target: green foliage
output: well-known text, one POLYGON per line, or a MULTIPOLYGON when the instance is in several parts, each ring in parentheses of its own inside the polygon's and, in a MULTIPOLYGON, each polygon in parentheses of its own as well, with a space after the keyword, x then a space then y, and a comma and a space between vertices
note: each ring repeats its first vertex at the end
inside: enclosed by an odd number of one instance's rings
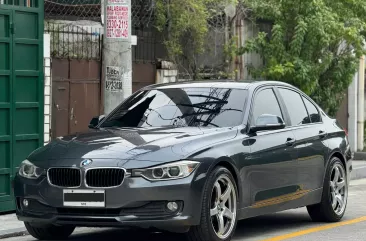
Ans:
POLYGON ((208 30, 206 20, 208 17, 208 12, 205 5, 208 0, 200 0, 202 1, 190 0, 173 1, 167 0, 159 0, 156 2, 157 18, 157 26, 160 31, 165 30, 168 26, 169 38, 165 42, 169 50, 169 53, 173 55, 180 55, 183 51, 180 41, 184 35, 190 34, 195 37, 195 51, 202 51, 203 39, 208 30))
POLYGON ((238 38, 239 37, 235 36, 231 38, 230 38, 227 44, 224 45, 224 54, 226 62, 230 62, 233 61, 236 56, 237 50, 237 45, 236 40, 237 42, 238 38))
POLYGON ((183 47, 181 41, 188 34, 194 37, 193 46, 195 51, 202 52, 203 48, 203 43, 204 37, 208 32, 206 19, 207 19, 209 15, 205 5, 208 0, 202 0, 198 1, 194 0, 182 0, 178 1, 170 0, 157 0, 156 5, 157 19, 156 23, 158 30, 163 31, 168 30, 168 37, 165 43, 169 54, 174 57, 183 54, 183 47))
POLYGON ((197 75, 199 68, 196 63, 197 56, 203 53, 205 49, 205 42, 209 29, 208 20, 219 14, 217 6, 223 6, 230 1, 236 1, 234 0, 156 0, 156 25, 157 29, 165 34, 166 38, 164 42, 171 60, 177 64, 182 60, 194 69, 195 74, 194 79, 199 78, 197 75))
POLYGON ((238 70, 236 69, 231 70, 230 65, 232 63, 235 61, 235 57, 237 56, 237 46, 238 36, 232 36, 228 41, 228 43, 224 44, 223 49, 225 65, 226 65, 226 68, 223 72, 223 69, 220 73, 224 80, 225 79, 234 79, 236 74, 238 70))
POLYGON ((255 21, 264 20, 272 25, 269 33, 260 32, 257 37, 249 41, 237 51, 238 55, 251 52, 257 53, 265 60, 265 66, 258 68, 247 66, 252 76, 256 78, 284 81, 297 86, 313 98, 331 115, 335 115, 346 90, 353 78, 358 66, 360 56, 364 54, 363 45, 366 22, 366 8, 363 0, 253 0, 243 0, 252 11, 255 21))

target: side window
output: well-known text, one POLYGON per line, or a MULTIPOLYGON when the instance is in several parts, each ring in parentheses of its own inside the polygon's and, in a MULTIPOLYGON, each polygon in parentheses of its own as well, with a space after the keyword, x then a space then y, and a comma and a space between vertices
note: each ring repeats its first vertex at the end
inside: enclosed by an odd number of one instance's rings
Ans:
POLYGON ((308 114, 301 97, 297 92, 287 89, 279 88, 279 91, 284 101, 290 116, 292 126, 311 123, 308 114))
POLYGON ((319 112, 315 106, 309 100, 304 97, 303 98, 304 102, 309 114, 311 122, 313 123, 317 123, 322 121, 319 112))
POLYGON ((266 89, 261 91, 256 95, 256 96, 254 104, 253 116, 252 120, 252 124, 254 124, 258 117, 263 114, 270 114, 278 116, 283 117, 278 101, 272 89, 266 89))

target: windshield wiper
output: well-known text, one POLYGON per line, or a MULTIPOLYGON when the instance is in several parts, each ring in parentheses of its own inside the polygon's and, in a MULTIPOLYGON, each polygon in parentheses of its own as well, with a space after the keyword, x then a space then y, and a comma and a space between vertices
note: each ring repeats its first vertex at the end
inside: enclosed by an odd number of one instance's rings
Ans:
POLYGON ((108 129, 112 129, 127 130, 140 129, 144 127, 131 127, 123 126, 125 127, 117 126, 104 126, 106 127, 102 127, 100 128, 108 129))
POLYGON ((194 119, 193 123, 194 122, 199 122, 203 123, 207 125, 211 125, 215 127, 219 127, 217 128, 221 127, 208 121, 203 120, 199 119, 194 119))
POLYGON ((181 106, 197 108, 202 109, 208 110, 212 110, 212 108, 204 107, 205 106, 215 104, 226 104, 229 102, 225 101, 205 101, 207 102, 203 102, 194 104, 188 104, 180 103, 175 105, 180 106, 181 106))

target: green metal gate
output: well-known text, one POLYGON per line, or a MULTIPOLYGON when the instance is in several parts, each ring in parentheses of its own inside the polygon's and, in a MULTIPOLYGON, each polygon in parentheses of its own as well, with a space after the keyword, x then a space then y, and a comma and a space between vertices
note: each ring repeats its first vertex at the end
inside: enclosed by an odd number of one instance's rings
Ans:
POLYGON ((31 152, 43 144, 44 122, 43 106, 44 102, 43 57, 43 0, 0 0, 0 212, 9 211, 14 210, 15 205, 12 194, 11 182, 20 164, 26 157, 31 152))

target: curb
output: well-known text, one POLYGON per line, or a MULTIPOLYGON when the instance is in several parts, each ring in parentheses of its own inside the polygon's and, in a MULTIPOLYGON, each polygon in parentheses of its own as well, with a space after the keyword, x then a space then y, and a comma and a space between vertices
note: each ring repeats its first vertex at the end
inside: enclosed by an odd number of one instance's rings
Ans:
POLYGON ((14 228, 16 229, 12 229, 0 231, 0 239, 2 239, 16 237, 28 235, 28 233, 25 228, 14 228))
POLYGON ((354 154, 354 158, 352 159, 357 160, 366 160, 366 152, 355 152, 354 154))
POLYGON ((354 180, 366 178, 366 164, 365 166, 355 167, 353 169, 351 173, 351 180, 354 180))

